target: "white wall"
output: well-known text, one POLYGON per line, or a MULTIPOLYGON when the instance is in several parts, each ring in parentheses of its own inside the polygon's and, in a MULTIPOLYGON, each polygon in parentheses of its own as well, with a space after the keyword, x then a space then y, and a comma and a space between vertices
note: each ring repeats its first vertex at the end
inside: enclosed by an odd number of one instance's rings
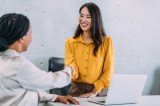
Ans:
POLYGON ((160 30, 160 0, 0 0, 0 15, 11 12, 16 12, 25 14, 29 17, 32 25, 33 35, 33 40, 31 45, 27 53, 24 53, 24 55, 41 69, 47 70, 48 62, 48 57, 55 56, 64 57, 64 43, 66 38, 72 36, 76 28, 78 21, 79 9, 81 5, 87 2, 91 1, 95 3, 100 7, 104 24, 105 29, 107 34, 111 36, 113 40, 115 49, 115 73, 130 74, 148 74, 147 82, 144 89, 143 94, 160 94, 160 44, 159 40, 160 30))

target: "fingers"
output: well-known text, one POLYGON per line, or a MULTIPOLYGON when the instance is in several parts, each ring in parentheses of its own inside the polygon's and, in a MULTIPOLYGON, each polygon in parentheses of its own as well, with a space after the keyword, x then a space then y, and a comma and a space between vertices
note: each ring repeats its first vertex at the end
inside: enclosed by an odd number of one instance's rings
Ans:
POLYGON ((89 98, 95 97, 97 95, 90 95, 89 98))
POLYGON ((71 103, 75 104, 79 104, 79 102, 71 96, 67 95, 69 96, 66 96, 68 101, 71 103))
POLYGON ((83 98, 95 97, 97 94, 96 94, 92 92, 84 94, 83 94, 78 97, 83 98))
POLYGON ((85 94, 83 94, 78 97, 82 98, 86 98, 90 97, 91 94, 89 93, 85 94))
POLYGON ((64 64, 64 68, 68 67, 72 68, 70 66, 66 64, 65 66, 64 64))
POLYGON ((75 104, 79 104, 79 102, 75 99, 72 97, 68 95, 69 96, 59 96, 59 102, 66 104, 72 103, 75 104))
POLYGON ((64 97, 62 98, 61 98, 60 102, 65 104, 69 104, 69 103, 65 97, 64 97))
POLYGON ((56 102, 60 102, 65 104, 69 104, 68 103, 67 99, 63 96, 58 96, 55 101, 56 102))
POLYGON ((76 69, 74 68, 76 67, 72 66, 66 64, 64 67, 64 68, 69 67, 70 67, 70 68, 72 71, 76 69))
POLYGON ((72 77, 75 69, 75 67, 74 66, 70 66, 66 64, 64 67, 64 68, 69 67, 71 71, 71 72, 72 77))

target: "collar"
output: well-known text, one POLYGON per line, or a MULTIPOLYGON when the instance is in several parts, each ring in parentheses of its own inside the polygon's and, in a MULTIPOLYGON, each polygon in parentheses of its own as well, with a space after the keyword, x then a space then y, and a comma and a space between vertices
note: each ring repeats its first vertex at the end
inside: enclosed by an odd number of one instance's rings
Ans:
POLYGON ((78 42, 85 43, 84 39, 83 38, 81 33, 79 36, 74 39, 78 42))
MULTIPOLYGON (((79 42, 89 45, 89 44, 87 44, 84 40, 82 36, 82 34, 81 34, 76 38, 74 39, 78 42, 79 42)), ((94 44, 95 43, 90 43, 90 44, 94 44)))
POLYGON ((9 56, 13 57, 11 56, 15 57, 13 56, 19 56, 21 54, 16 51, 17 50, 11 49, 6 49, 8 50, 4 51, 3 55, 9 56))

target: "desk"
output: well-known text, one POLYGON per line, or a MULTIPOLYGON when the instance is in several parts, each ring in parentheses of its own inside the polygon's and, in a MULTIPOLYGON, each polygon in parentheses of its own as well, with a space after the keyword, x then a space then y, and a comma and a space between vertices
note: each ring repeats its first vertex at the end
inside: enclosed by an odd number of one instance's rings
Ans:
MULTIPOLYGON (((134 104, 122 105, 110 105, 113 106, 160 106, 160 95, 154 96, 156 95, 152 96, 141 96, 139 100, 139 103, 138 104, 134 104)), ((38 106, 103 106, 101 105, 92 103, 88 102, 87 102, 90 98, 85 99, 77 98, 77 99, 80 103, 80 105, 75 105, 71 104, 67 105, 60 103, 49 103, 51 102, 47 103, 42 103, 38 106)), ((100 99, 102 98, 106 98, 104 97, 96 97, 100 99)), ((93 97, 92 99, 94 99, 93 97)))

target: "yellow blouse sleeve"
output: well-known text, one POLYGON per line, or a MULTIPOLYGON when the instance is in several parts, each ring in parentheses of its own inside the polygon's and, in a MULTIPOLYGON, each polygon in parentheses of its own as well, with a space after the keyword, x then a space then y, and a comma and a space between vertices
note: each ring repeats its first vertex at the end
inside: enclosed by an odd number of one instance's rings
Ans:
POLYGON ((72 77, 72 81, 75 81, 78 77, 79 76, 78 73, 78 68, 74 60, 73 46, 72 44, 73 40, 73 38, 69 38, 66 40, 65 47, 65 65, 73 66, 74 67, 74 71, 72 77))
POLYGON ((106 59, 104 61, 103 72, 100 77, 99 80, 95 81, 94 84, 95 87, 98 91, 100 93, 102 89, 106 87, 107 88, 109 87, 111 79, 112 79, 112 77, 114 70, 114 51, 112 42, 111 38, 108 37, 106 41, 104 43, 104 47, 106 47, 106 54, 104 58, 106 59))

